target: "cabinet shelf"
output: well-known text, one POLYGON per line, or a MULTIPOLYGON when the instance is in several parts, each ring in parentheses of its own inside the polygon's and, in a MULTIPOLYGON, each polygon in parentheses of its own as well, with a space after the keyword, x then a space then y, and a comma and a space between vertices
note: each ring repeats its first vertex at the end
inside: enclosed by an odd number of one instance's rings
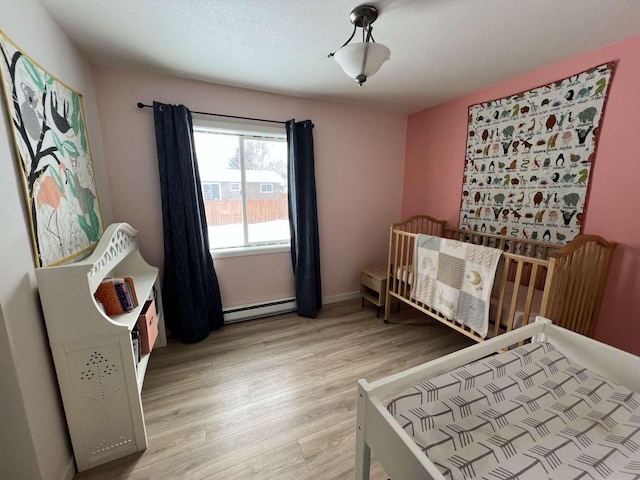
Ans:
POLYGON ((132 276, 139 302, 139 305, 129 312, 119 315, 115 315, 109 316, 104 314, 111 322, 125 327, 130 331, 132 330, 136 323, 144 305, 143 299, 147 298, 152 293, 152 289, 157 279, 157 269, 155 273, 144 273, 132 276))
POLYGON ((36 269, 36 275, 50 343, 78 471, 82 471, 147 448, 147 440, 141 398, 141 392, 150 354, 144 354, 136 365, 132 344, 131 334, 147 298, 155 298, 158 323, 158 337, 155 347, 166 345, 158 272, 157 268, 147 264, 138 251, 137 231, 127 224, 121 223, 108 226, 94 252, 84 260, 71 264, 36 269), (121 315, 108 316, 99 308, 93 294, 105 278, 117 278, 126 276, 132 277, 139 305, 131 311, 121 315))
POLYGON ((137 365, 137 369, 136 373, 137 379, 138 392, 141 393, 144 379, 150 356, 150 354, 143 354, 140 360, 137 365))

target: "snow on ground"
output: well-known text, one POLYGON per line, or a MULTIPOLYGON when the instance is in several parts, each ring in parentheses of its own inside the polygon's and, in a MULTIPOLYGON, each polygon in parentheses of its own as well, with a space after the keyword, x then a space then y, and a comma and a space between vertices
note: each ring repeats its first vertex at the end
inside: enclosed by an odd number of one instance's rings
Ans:
MULTIPOLYGON (((276 220, 274 221, 251 224, 249 226, 249 243, 267 243, 277 241, 289 240, 290 236, 289 224, 288 220, 276 220)), ((209 243, 211 249, 234 247, 244 244, 242 223, 220 226, 208 226, 209 243)))

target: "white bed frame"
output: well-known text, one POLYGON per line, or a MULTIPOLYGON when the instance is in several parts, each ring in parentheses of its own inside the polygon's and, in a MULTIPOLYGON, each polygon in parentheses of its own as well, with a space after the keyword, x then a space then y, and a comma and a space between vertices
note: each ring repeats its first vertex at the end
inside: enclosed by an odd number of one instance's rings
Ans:
POLYGON ((370 456, 372 452, 392 480, 445 480, 437 468, 396 421, 383 405, 382 400, 420 383, 528 339, 550 343, 570 359, 599 374, 603 375, 633 391, 640 392, 640 358, 631 354, 552 324, 548 319, 537 317, 536 322, 483 342, 407 370, 370 383, 363 379, 358 381, 355 479, 360 480, 369 480, 370 456))

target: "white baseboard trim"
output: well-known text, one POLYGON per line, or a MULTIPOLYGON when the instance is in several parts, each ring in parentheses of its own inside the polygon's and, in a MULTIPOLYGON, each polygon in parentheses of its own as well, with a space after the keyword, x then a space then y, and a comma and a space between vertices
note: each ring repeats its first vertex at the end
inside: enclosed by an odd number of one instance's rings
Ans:
POLYGON ((332 296, 326 297, 323 300, 323 304, 330 304, 353 299, 360 298, 361 294, 358 290, 353 292, 349 292, 332 296))
POLYGON ((72 456, 68 464, 64 475, 63 480, 73 480, 74 476, 75 476, 76 470, 75 460, 73 456, 72 456))
POLYGON ((285 298, 266 302, 261 302, 250 304, 235 306, 224 310, 224 323, 228 324, 252 319, 266 317, 296 311, 296 304, 294 298, 285 298))

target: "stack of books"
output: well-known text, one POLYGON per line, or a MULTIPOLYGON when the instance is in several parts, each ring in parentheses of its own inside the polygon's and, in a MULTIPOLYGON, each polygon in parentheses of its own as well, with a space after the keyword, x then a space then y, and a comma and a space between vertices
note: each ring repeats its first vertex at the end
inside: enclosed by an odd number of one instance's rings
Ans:
POLYGON ((129 312, 138 306, 138 302, 132 277, 126 277, 122 278, 108 278, 103 280, 98 287, 94 295, 95 299, 107 315, 118 315, 129 312))
POLYGON ((140 361, 141 352, 140 351, 140 333, 137 323, 131 331, 132 343, 133 353, 137 369, 138 364, 140 361))

